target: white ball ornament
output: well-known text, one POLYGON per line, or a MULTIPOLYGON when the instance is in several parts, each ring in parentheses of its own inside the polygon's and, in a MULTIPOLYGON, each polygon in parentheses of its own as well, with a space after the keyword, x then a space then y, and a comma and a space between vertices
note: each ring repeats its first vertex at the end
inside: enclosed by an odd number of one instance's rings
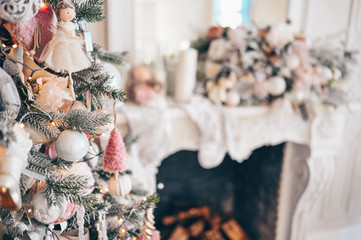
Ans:
POLYGON ((287 57, 286 61, 286 65, 289 69, 293 70, 297 68, 300 64, 301 63, 299 58, 295 55, 290 55, 292 56, 287 57))
POLYGON ((130 176, 127 174, 123 174, 125 175, 119 175, 119 176, 115 178, 111 178, 108 182, 109 193, 113 196, 120 197, 127 196, 125 195, 129 194, 132 188, 132 184, 130 176))
POLYGON ((91 168, 89 167, 87 163, 84 162, 74 163, 73 165, 69 170, 67 174, 71 174, 79 176, 82 176, 87 178, 87 182, 88 188, 83 191, 82 195, 89 195, 93 191, 93 187, 95 182, 95 180, 93 176, 91 168))
POLYGON ((99 148, 97 144, 93 143, 92 143, 89 148, 88 152, 87 153, 84 157, 84 160, 87 161, 90 166, 90 167, 94 169, 97 166, 99 158, 99 148))
POLYGON ((89 143, 88 139, 85 134, 78 131, 66 130, 59 135, 59 136, 55 143, 55 145, 56 151, 59 157, 67 161, 74 162, 76 162, 82 159, 87 153, 89 149, 89 143))
POLYGON ((122 86, 122 78, 120 73, 118 69, 113 65, 109 63, 105 62, 102 63, 103 69, 103 71, 107 73, 112 77, 114 77, 110 80, 110 84, 109 84, 112 89, 120 89, 122 86))
POLYGON ((270 94, 273 96, 278 96, 284 93, 286 89, 286 82, 284 78, 277 76, 278 77, 273 77, 269 79, 268 85, 270 94))
POLYGON ((65 212, 67 206, 67 202, 65 198, 62 198, 61 201, 60 205, 56 204, 52 204, 49 208, 49 204, 46 197, 44 193, 44 191, 40 191, 34 196, 32 204, 33 210, 34 218, 38 221, 45 224, 50 224, 54 222, 62 216, 65 212))

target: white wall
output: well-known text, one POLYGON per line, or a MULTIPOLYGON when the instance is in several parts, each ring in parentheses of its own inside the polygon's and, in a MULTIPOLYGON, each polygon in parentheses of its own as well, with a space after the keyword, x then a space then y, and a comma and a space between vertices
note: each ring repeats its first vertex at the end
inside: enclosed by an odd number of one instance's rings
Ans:
POLYGON ((259 23, 269 24, 273 25, 287 20, 288 0, 253 0, 252 2, 252 6, 251 19, 256 22, 259 23))

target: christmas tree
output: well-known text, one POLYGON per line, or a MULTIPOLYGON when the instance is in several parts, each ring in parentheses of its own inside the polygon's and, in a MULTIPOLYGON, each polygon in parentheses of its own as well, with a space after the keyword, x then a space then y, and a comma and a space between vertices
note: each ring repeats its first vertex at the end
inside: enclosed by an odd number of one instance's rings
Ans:
POLYGON ((143 191, 136 191, 131 187, 130 172, 126 170, 128 162, 126 147, 132 140, 123 142, 122 136, 116 128, 116 117, 115 106, 113 111, 114 119, 110 109, 103 109, 107 102, 126 101, 126 93, 113 87, 113 77, 103 69, 104 62, 123 64, 126 53, 109 53, 99 45, 92 43, 90 34, 86 28, 86 23, 97 22, 103 19, 103 0, 70 1, 52 0, 32 0, 20 1, 10 0, 1 2, 0 85, 0 239, 151 239, 154 232, 152 210, 159 199, 156 194, 148 195, 143 191), (111 131, 110 140, 105 137, 111 131))

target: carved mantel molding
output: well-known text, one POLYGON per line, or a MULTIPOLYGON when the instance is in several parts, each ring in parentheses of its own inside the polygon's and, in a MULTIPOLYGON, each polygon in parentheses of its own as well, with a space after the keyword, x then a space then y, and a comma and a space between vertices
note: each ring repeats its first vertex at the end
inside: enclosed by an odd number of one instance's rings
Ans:
MULTIPOLYGON (((215 108, 222 124, 222 142, 226 144, 222 148, 236 161, 241 162, 247 159, 253 150, 263 146, 276 145, 283 142, 287 142, 285 152, 279 195, 278 218, 276 233, 276 240, 304 240, 308 227, 307 215, 312 210, 313 204, 325 188, 332 177, 334 166, 333 160, 340 144, 344 127, 345 117, 343 109, 333 110, 323 108, 319 109, 317 117, 305 122, 298 113, 294 112, 290 103, 286 99, 273 104, 271 107, 215 108)), ((118 128, 123 129, 123 134, 131 130, 133 134, 140 135, 141 139, 137 147, 142 161, 148 175, 148 183, 153 185, 155 191, 155 177, 158 167, 164 158, 181 150, 202 150, 202 134, 206 134, 201 123, 196 121, 195 116, 190 116, 184 105, 176 105, 163 109, 156 109, 126 104, 118 109, 119 115, 118 128), (145 158, 152 156, 147 160, 142 160, 142 152, 145 158)))

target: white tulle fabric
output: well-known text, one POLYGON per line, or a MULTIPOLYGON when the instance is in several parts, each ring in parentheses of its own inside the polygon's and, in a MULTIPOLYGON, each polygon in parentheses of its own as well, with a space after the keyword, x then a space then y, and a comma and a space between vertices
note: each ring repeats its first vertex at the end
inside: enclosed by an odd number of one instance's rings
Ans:
POLYGON ((36 96, 35 103, 40 108, 45 111, 52 112, 58 112, 60 107, 67 101, 72 101, 69 89, 67 88, 68 82, 68 78, 58 77, 53 77, 49 78, 45 77, 43 78, 39 78, 39 81, 43 81, 46 82, 42 85, 38 95, 36 96))
POLYGON ((48 66, 55 71, 60 72, 69 72, 71 73, 80 71, 89 67, 91 63, 83 49, 83 41, 76 36, 75 31, 76 25, 71 22, 66 22, 60 21, 57 25, 57 31, 54 36, 52 40, 45 46, 40 57, 40 61, 44 61, 46 64, 48 66))

